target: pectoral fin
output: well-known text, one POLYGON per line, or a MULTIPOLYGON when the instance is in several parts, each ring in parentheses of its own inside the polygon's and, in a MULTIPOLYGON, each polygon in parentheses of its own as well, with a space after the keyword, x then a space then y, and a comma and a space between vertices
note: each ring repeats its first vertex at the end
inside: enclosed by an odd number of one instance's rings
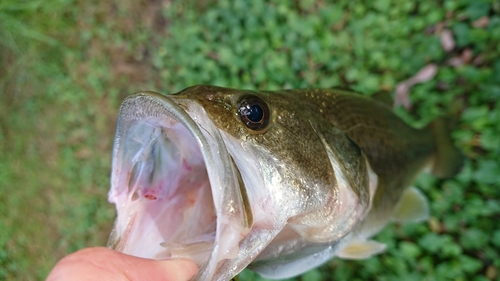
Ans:
POLYGON ((370 258, 372 256, 378 254, 382 252, 386 249, 386 245, 382 243, 372 240, 355 240, 349 244, 338 253, 337 256, 344 259, 352 259, 357 260, 370 258))
POLYGON ((402 196, 395 209, 392 216, 393 220, 401 222, 418 222, 426 220, 429 216, 429 206, 426 198, 417 188, 413 187, 408 187, 405 191, 402 196))

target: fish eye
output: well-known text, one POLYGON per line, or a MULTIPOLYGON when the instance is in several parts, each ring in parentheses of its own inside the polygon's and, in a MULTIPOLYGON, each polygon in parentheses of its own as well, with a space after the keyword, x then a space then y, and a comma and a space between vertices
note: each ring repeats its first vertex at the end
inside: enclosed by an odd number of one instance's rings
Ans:
POLYGON ((263 100, 256 96, 245 96, 240 103, 238 112, 241 120, 245 125, 248 128, 252 130, 259 131, 267 127, 269 120, 270 115, 268 106, 263 100))

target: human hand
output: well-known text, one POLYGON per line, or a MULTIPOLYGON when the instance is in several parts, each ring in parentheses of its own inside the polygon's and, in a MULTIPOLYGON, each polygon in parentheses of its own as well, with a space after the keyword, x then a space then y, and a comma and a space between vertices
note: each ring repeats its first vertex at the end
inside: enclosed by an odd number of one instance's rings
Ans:
POLYGON ((174 281, 182 281, 189 280, 198 270, 196 264, 189 260, 154 260, 135 257, 106 248, 102 247, 95 247, 80 250, 65 257, 57 263, 48 276, 46 281, 74 281, 101 280, 132 281, 151 280, 174 281))

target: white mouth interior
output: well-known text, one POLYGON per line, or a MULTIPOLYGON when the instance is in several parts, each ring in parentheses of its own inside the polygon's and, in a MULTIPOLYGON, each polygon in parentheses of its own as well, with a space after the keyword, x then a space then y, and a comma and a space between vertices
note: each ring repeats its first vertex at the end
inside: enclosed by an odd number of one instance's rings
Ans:
POLYGON ((120 237, 113 247, 118 250, 137 256, 159 259, 183 257, 187 257, 199 263, 206 261, 213 247, 216 234, 216 214, 210 184, 202 154, 195 139, 185 126, 165 116, 144 119, 127 128, 129 137, 121 141, 122 169, 128 170, 120 179, 117 192, 110 192, 110 201, 124 208, 119 212, 114 232, 120 237))
POLYGON ((196 103, 179 96, 163 96, 157 93, 147 92, 128 97, 121 105, 118 121, 113 154, 111 185, 108 200, 116 205, 117 217, 108 245, 113 249, 136 256, 155 259, 186 258, 193 260, 200 268, 197 278, 201 280, 210 280, 223 264, 230 264, 246 256, 239 251, 239 244, 249 231, 252 224, 251 212, 246 194, 245 187, 240 180, 239 172, 219 131, 210 120, 202 107, 196 103))

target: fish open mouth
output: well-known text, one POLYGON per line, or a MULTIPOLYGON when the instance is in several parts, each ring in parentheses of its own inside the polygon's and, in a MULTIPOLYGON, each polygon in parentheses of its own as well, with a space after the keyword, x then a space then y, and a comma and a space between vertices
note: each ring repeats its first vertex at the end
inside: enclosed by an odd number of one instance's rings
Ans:
POLYGON ((155 259, 188 258, 196 262, 204 276, 211 276, 221 260, 235 258, 238 254, 238 244, 249 229, 249 210, 245 210, 244 189, 238 176, 238 171, 231 158, 217 129, 205 115, 202 108, 194 102, 185 100, 180 96, 167 97, 150 92, 135 95, 125 100, 120 109, 114 147, 111 186, 109 201, 117 206, 117 218, 108 245, 113 249, 136 256, 155 259), (225 243, 218 243, 223 235, 225 243))

